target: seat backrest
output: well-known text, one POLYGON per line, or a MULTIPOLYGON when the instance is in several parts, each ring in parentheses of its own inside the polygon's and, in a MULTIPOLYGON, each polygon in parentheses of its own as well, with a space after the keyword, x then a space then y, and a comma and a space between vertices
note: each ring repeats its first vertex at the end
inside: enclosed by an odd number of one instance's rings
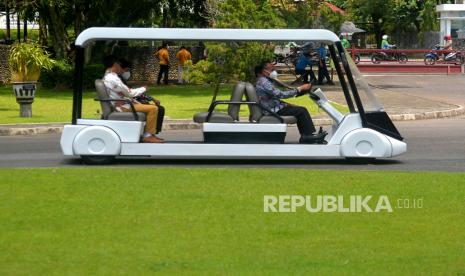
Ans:
MULTIPOLYGON (((95 82, 95 86, 97 93, 97 95, 100 100, 104 99, 108 99, 109 97, 103 81, 100 79, 96 79, 95 82)), ((109 102, 102 102, 101 100, 100 104, 102 109, 102 115, 103 119, 107 119, 110 113, 114 111, 113 109, 113 105, 109 102)))
MULTIPOLYGON (((261 108, 259 106, 255 105, 248 105, 250 114, 249 120, 253 122, 257 121, 264 115, 261 108)), ((246 95, 247 101, 259 103, 259 99, 256 92, 255 87, 250 83, 246 83, 246 95)))
MULTIPOLYGON (((245 83, 243 82, 238 82, 233 88, 232 95, 231 93, 230 101, 238 102, 243 100, 242 99, 245 91, 245 83)), ((240 104, 229 104, 228 109, 228 113, 235 121, 239 121, 240 104)))

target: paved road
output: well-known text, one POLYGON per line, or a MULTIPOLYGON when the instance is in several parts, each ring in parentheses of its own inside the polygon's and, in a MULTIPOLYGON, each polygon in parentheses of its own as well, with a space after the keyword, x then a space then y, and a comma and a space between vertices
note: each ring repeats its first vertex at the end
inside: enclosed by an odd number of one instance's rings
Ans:
POLYGON ((385 91, 407 93, 407 94, 422 97, 436 101, 465 106, 465 75, 460 74, 448 75, 418 75, 396 74, 369 74, 365 76, 371 85, 373 85, 377 91, 385 91))
MULTIPOLYGON (((408 143, 408 153, 394 159, 378 160, 370 164, 354 164, 342 159, 335 159, 300 161, 250 161, 246 160, 240 161, 180 161, 158 160, 144 158, 140 159, 118 159, 114 166, 150 166, 154 167, 165 166, 204 167, 276 167, 316 169, 349 169, 372 170, 412 170, 465 171, 465 117, 459 118, 404 122, 397 123, 398 128, 408 143)), ((32 136, 0 137, 0 167, 83 167, 79 159, 62 156, 59 147, 59 135, 39 135, 32 136)), ((164 135, 166 139, 178 139, 183 136, 184 139, 199 138, 201 133, 197 130, 188 130, 184 131, 170 131, 164 135)), ((297 139, 296 129, 292 128, 289 139, 297 139)))

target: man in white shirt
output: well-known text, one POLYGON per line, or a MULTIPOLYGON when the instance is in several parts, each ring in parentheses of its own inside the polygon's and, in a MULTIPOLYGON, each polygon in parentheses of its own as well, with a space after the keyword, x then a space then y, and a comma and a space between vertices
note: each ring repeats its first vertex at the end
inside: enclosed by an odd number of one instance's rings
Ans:
MULTIPOLYGON (((134 107, 137 112, 145 113, 146 117, 145 133, 144 131, 142 142, 147 143, 163 143, 164 140, 155 136, 156 130, 156 125, 158 113, 158 107, 155 105, 142 104, 134 100, 133 97, 136 97, 146 92, 148 88, 143 87, 132 89, 127 87, 118 76, 124 72, 119 61, 116 56, 111 55, 104 58, 105 74, 103 80, 104 84, 111 99, 132 99, 134 107)), ((131 108, 129 104, 117 101, 112 103, 116 110, 122 112, 131 112, 131 108)))

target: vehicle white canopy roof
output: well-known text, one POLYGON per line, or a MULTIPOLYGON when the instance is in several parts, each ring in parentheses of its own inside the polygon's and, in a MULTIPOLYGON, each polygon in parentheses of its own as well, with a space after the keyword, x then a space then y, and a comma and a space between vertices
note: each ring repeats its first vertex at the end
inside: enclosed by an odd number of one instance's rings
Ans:
POLYGON ((329 30, 319 29, 201 29, 179 28, 133 28, 99 27, 95 27, 84 30, 77 38, 75 45, 81 47, 85 47, 91 42, 105 40, 185 40, 208 41, 302 41, 314 41, 323 42, 326 44, 333 44, 339 40, 338 36, 329 30))

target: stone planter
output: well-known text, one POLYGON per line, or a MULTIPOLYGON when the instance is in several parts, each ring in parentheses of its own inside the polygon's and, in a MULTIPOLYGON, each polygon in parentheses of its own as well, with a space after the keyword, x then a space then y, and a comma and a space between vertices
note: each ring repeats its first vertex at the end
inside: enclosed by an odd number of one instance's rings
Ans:
POLYGON ((34 100, 36 88, 36 82, 13 82, 13 90, 15 94, 17 103, 20 105, 20 117, 32 117, 32 104, 34 100))

